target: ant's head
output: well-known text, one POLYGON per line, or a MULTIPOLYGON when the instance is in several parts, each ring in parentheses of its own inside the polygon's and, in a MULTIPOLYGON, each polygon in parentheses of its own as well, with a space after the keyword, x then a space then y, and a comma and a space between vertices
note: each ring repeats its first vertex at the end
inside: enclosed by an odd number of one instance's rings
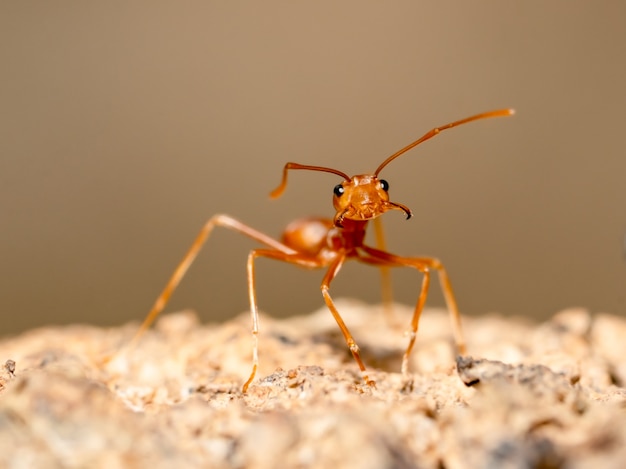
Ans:
POLYGON ((409 208, 401 204, 390 202, 388 193, 389 185, 384 179, 380 179, 375 175, 358 175, 351 178, 347 178, 341 183, 334 187, 333 204, 336 210, 336 214, 334 218, 334 222, 336 226, 342 226, 344 219, 359 220, 363 221, 373 219, 390 210, 400 210, 405 213, 408 220, 411 216, 411 212, 409 208))
POLYGON ((282 194, 286 186, 288 170, 299 169, 327 172, 343 177, 344 181, 333 188, 333 202, 336 212, 334 219, 335 226, 342 227, 344 220, 364 221, 373 219, 390 210, 402 210, 406 215, 407 219, 411 217, 411 212, 409 208, 403 205, 390 201, 388 193, 389 185, 385 180, 378 178, 377 173, 350 177, 341 171, 330 168, 304 165, 296 163, 287 163, 284 168, 283 179, 280 185, 269 195, 273 198, 277 198, 282 194))
POLYGON ((405 213, 408 220, 411 216, 411 210, 402 204, 391 202, 388 195, 389 185, 385 180, 378 178, 380 171, 393 160, 423 142, 437 135, 444 130, 479 119, 514 115, 514 109, 503 109, 479 114, 432 129, 421 137, 392 155, 380 164, 373 174, 359 175, 350 177, 341 171, 326 167, 303 165, 296 163, 288 163, 284 166, 282 183, 270 193, 270 197, 275 198, 281 196, 287 185, 287 174, 290 169, 298 169, 328 172, 343 177, 344 181, 334 187, 333 203, 336 210, 334 221, 336 226, 341 227, 345 219, 360 221, 371 220, 390 210, 400 210, 405 213))

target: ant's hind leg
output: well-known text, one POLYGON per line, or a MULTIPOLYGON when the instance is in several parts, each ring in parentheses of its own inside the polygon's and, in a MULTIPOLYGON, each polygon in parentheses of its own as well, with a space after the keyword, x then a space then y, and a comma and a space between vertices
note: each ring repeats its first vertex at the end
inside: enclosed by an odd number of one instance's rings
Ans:
MULTIPOLYGON (((395 322, 393 312, 393 291, 390 267, 382 263, 379 267, 380 276, 383 310, 387 321, 389 325, 395 326, 395 322)), ((386 251, 386 243, 384 229, 381 218, 377 217, 373 221, 376 243, 377 248, 382 251, 386 251)))
POLYGON ((216 226, 227 228, 240 233, 271 248, 289 255, 295 251, 270 237, 227 215, 219 214, 210 218, 204 225, 196 237, 191 246, 172 274, 163 290, 157 298, 150 311, 140 326, 135 335, 126 348, 131 349, 143 334, 151 325, 162 311, 166 305, 169 299, 185 275, 216 226))

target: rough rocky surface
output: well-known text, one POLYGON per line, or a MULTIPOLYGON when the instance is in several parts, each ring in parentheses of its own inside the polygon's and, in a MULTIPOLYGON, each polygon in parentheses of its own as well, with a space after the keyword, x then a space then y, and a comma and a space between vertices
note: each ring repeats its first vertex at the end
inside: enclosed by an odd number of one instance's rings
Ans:
POLYGON ((379 308, 345 300, 337 303, 360 347, 377 387, 363 385, 360 375, 330 314, 324 309, 307 316, 283 320, 261 317, 260 368, 246 395, 240 389, 250 371, 251 341, 249 318, 244 315, 222 325, 201 325, 192 312, 167 315, 132 348, 126 347, 137 325, 108 329, 86 326, 52 327, 34 330, 0 343, 0 466, 14 468, 96 467, 327 468, 626 468, 626 320, 612 315, 590 315, 585 310, 566 310, 542 324, 495 316, 464 319, 469 356, 454 357, 448 317, 443 311, 425 310, 407 377, 398 373, 407 338, 402 333, 412 310, 397 305, 391 323, 379 308))

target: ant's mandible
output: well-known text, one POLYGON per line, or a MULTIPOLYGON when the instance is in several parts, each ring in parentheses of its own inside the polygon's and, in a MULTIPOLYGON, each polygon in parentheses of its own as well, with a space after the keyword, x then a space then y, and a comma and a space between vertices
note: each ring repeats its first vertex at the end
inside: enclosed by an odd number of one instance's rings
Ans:
POLYGON ((321 284, 321 290, 325 303, 335 319, 353 356, 359 367, 366 383, 375 384, 368 377, 356 343, 329 294, 330 284, 346 260, 352 258, 368 264, 383 268, 402 266, 414 268, 423 274, 423 280, 410 325, 409 342, 403 356, 401 371, 406 374, 408 367, 408 360, 416 338, 420 316, 428 293, 431 271, 438 271, 441 286, 451 318, 456 345, 459 353, 465 354, 465 346, 458 309, 447 272, 439 259, 426 257, 402 257, 363 244, 368 222, 391 210, 403 211, 408 220, 412 215, 410 209, 404 205, 389 200, 389 184, 378 176, 382 169, 395 159, 409 150, 447 129, 480 119, 509 116, 515 113, 513 109, 502 109, 479 114, 432 129, 421 137, 384 160, 372 174, 350 176, 338 170, 325 167, 305 165, 290 162, 285 165, 280 185, 269 194, 271 198, 279 198, 286 188, 288 172, 292 170, 307 170, 331 173, 341 177, 344 181, 334 187, 333 204, 336 211, 333 219, 309 218, 296 220, 287 226, 280 242, 250 227, 227 215, 219 214, 208 220, 160 294, 133 339, 133 344, 151 324, 163 309, 215 226, 228 228, 243 234, 267 247, 250 251, 247 262, 247 280, 252 324, 253 346, 252 371, 243 386, 244 394, 255 377, 258 366, 258 341, 259 323, 255 284, 255 260, 259 257, 269 258, 309 268, 328 268, 321 284))

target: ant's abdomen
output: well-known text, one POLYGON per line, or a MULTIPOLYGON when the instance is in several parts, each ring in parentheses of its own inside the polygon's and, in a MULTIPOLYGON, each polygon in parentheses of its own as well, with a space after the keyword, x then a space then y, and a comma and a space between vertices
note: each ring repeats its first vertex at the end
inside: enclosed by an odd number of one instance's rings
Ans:
POLYGON ((334 226, 332 220, 321 218, 305 218, 298 219, 290 223, 283 232, 282 242, 296 251, 306 255, 315 256, 319 254, 324 248, 328 247, 328 233, 334 226))

